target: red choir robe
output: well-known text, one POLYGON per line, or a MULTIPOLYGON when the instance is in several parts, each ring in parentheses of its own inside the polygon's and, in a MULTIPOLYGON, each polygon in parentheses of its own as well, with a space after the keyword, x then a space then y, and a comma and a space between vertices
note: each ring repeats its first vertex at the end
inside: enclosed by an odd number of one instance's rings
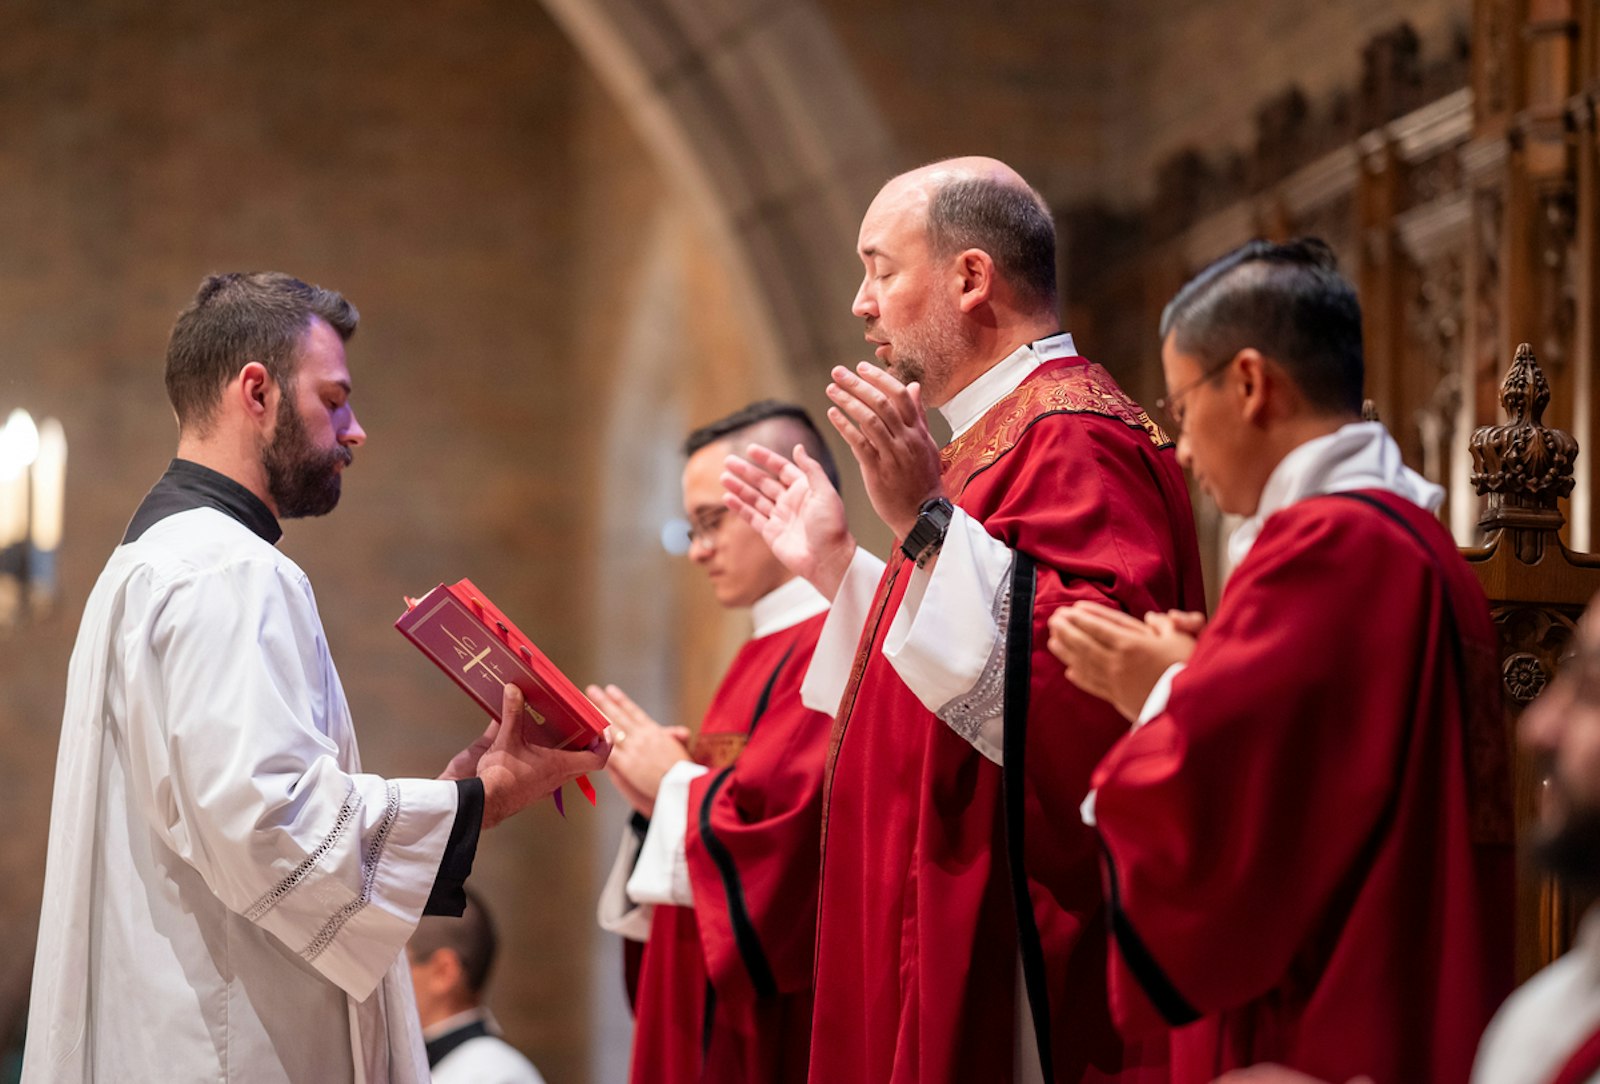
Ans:
POLYGON ((656 905, 640 971, 631 1080, 637 1084, 688 1084, 693 1081, 770 1084, 805 1081, 810 1028, 822 778, 830 719, 802 706, 799 691, 825 617, 821 614, 744 644, 714 697, 695 740, 695 757, 713 769, 691 782, 686 850, 694 908, 656 905))
POLYGON ((1007 723, 1006 768, 1015 773, 1027 905, 1014 913, 1001 768, 924 707, 881 652, 914 566, 896 550, 879 587, 834 726, 825 812, 811 1080, 823 1084, 947 1084, 1012 1080, 1020 919, 1037 932, 1020 943, 1030 967, 1044 971, 1036 1012, 1058 1081, 1164 1079, 1164 1048, 1125 1049, 1110 1019, 1104 983, 1106 945, 1096 842, 1077 814, 1093 767, 1128 726, 1111 706, 1070 686, 1046 647, 1048 618, 1056 607, 1087 598, 1134 612, 1203 607, 1200 567, 1187 489, 1168 440, 1097 365, 1071 357, 1045 362, 942 453, 942 482, 957 504, 997 539, 1037 561, 1037 588, 1011 601, 1027 703, 1025 732, 1007 723), (1146 1067, 1121 1076, 1125 1062, 1146 1067), (1020 732, 1026 749, 1010 747, 1020 732))
POLYGON ((1128 1031, 1160 1010, 1168 1024, 1189 1024, 1171 1034, 1174 1081, 1199 1084, 1230 1068, 1271 1060, 1336 1083, 1364 1073, 1380 1084, 1450 1084, 1467 1081, 1477 1039, 1513 983, 1508 749, 1501 715, 1495 635, 1483 594, 1445 531, 1430 514, 1392 493, 1364 491, 1381 509, 1343 494, 1303 500, 1273 515, 1228 584, 1214 619, 1173 684, 1165 711, 1121 741, 1096 770, 1094 815, 1104 847, 1115 943, 1110 978, 1115 1012, 1128 1031))

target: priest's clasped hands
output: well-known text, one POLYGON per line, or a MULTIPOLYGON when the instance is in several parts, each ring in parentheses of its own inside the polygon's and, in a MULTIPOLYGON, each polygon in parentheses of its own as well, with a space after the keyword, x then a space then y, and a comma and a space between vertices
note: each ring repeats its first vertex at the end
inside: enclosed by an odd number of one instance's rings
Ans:
POLYGON ((650 716, 615 685, 589 685, 584 692, 611 724, 608 734, 613 748, 606 768, 618 789, 634 809, 644 816, 651 817, 662 779, 675 764, 691 759, 688 751, 689 729, 681 726, 663 726, 650 716))
POLYGON ((923 503, 942 494, 939 449, 927 427, 919 383, 902 384, 894 375, 868 362, 860 362, 855 373, 842 366, 834 366, 826 393, 833 403, 827 417, 849 446, 861 467, 867 495, 880 519, 893 531, 896 539, 902 541, 914 526, 923 503))
POLYGON ((1066 666, 1066 678, 1081 689, 1109 702, 1130 721, 1136 721, 1153 688, 1171 664, 1188 661, 1205 621, 1204 614, 1180 611, 1147 614, 1143 620, 1095 602, 1082 601, 1057 609, 1049 620, 1049 651, 1066 666))
MULTIPOLYGON (((924 502, 943 493, 938 447, 928 431, 918 383, 904 384, 883 369, 863 361, 855 371, 835 366, 827 393, 833 404, 827 415, 859 462, 868 495, 878 516, 901 540, 910 531, 924 502)), ((857 546, 845 523, 844 505, 819 465, 798 446, 792 461, 754 444, 745 457, 730 455, 722 478, 729 506, 751 524, 783 564, 831 599, 836 596, 857 546)), ((1147 614, 1143 621, 1098 603, 1082 602, 1058 609, 1050 620, 1049 650, 1066 666, 1066 676, 1078 687, 1113 704, 1130 721, 1136 720, 1153 687, 1170 665, 1188 660, 1205 620, 1204 614, 1176 611, 1147 614)))

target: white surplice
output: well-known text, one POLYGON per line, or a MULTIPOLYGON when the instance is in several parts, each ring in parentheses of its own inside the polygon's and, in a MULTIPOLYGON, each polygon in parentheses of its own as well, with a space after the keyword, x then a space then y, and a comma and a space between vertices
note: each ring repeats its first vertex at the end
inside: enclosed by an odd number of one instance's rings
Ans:
POLYGON ((426 1043, 432 1044, 480 1021, 488 1032, 455 1045, 432 1066, 432 1084, 545 1084, 544 1079, 532 1063, 519 1051, 504 1040, 491 1014, 485 1008, 477 1007, 452 1016, 423 1030, 426 1043))
POLYGON ((456 815, 457 786, 445 780, 387 780, 360 772, 354 730, 307 579, 294 563, 238 521, 212 508, 194 508, 165 518, 114 552, 88 601, 70 666, 25 1056, 24 1080, 425 1081, 428 1070, 403 950, 427 900, 456 815))
MULTIPOLYGON (((1545 1084, 1553 1079, 1589 1037, 1600 1028, 1600 909, 1592 909, 1582 921, 1574 947, 1515 991, 1493 1018, 1480 1043, 1471 1078, 1473 1084, 1545 1084)), ((1587 1078, 1591 1084, 1600 1078, 1600 1072, 1587 1078)))

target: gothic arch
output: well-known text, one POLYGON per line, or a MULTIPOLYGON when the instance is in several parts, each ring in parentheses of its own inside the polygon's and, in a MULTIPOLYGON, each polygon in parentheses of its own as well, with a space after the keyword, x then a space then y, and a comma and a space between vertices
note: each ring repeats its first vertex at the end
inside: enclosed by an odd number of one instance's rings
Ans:
POLYGON ((860 214, 896 160, 888 126, 860 81, 822 11, 810 0, 542 0, 599 76, 671 181, 680 186, 717 240, 749 314, 755 348, 776 359, 798 384, 809 385, 830 365, 859 353, 859 328, 844 314, 857 274, 851 253, 860 214))

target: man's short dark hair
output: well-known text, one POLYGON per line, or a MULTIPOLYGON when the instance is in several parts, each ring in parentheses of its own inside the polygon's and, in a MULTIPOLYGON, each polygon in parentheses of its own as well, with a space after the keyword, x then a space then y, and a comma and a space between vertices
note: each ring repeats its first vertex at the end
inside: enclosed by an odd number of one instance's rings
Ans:
POLYGON ((967 249, 980 249, 989 255, 1003 278, 1033 310, 1055 310, 1057 303, 1056 266, 1056 234, 1054 221, 1044 200, 1031 188, 984 177, 951 180, 934 190, 927 213, 928 242, 934 258, 945 259, 967 249))
MULTIPOLYGON (((732 441, 734 437, 763 423, 778 420, 791 421, 802 431, 799 442, 819 464, 836 490, 840 490, 840 476, 832 454, 812 418, 804 408, 791 403, 767 399, 755 402, 717 420, 695 429, 685 441, 684 455, 691 456, 710 444, 721 441, 732 441)), ((786 456, 792 451, 792 447, 771 447, 773 451, 786 456)))
POLYGON ((468 991, 475 997, 480 996, 485 987, 497 950, 497 937, 494 925, 482 901, 471 888, 467 888, 464 913, 458 918, 439 915, 425 915, 420 921, 408 944, 411 958, 421 964, 442 949, 452 950, 459 959, 468 991))
POLYGON ((260 362, 280 388, 289 388, 301 344, 313 318, 323 319, 346 341, 354 334, 359 318, 357 311, 342 295, 277 272, 234 273, 212 275, 204 280, 191 304, 178 316, 168 342, 165 377, 168 394, 182 429, 194 427, 204 431, 213 416, 223 389, 246 363, 260 362))
POLYGON ((1178 351, 1196 357, 1207 368, 1224 364, 1241 350, 1252 347, 1281 364, 1315 410, 1338 414, 1359 413, 1363 402, 1364 369, 1360 305, 1354 287, 1338 270, 1333 251, 1319 238, 1306 238, 1280 244, 1255 239, 1206 267, 1180 290, 1163 312, 1160 328, 1163 343, 1171 333, 1178 351))

